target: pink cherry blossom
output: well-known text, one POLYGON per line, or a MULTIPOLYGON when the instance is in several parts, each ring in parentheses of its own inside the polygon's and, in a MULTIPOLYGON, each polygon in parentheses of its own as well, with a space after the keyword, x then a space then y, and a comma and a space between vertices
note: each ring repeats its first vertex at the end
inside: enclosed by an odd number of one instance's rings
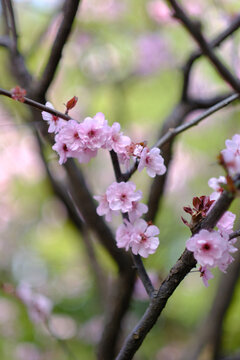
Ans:
POLYGON ((147 213, 148 209, 148 206, 142 203, 140 203, 137 201, 133 201, 132 204, 132 210, 128 212, 129 219, 131 223, 133 223, 144 214, 147 213))
POLYGON ((136 72, 142 75, 150 75, 166 66, 167 62, 169 64, 170 57, 166 42, 164 40, 158 33, 147 33, 139 37, 136 44, 136 72))
POLYGON ((131 141, 131 140, 128 136, 124 136, 120 131, 121 127, 119 123, 115 122, 111 127, 109 133, 109 137, 106 144, 106 148, 109 150, 113 150, 117 153, 125 153, 126 149, 126 147, 130 145, 131 141))
POLYGON ((233 140, 226 140, 225 145, 226 143, 226 149, 222 150, 221 154, 226 165, 229 171, 230 175, 234 175, 238 173, 240 173, 240 136, 239 134, 235 134, 232 139, 233 140))
POLYGON ((221 194, 224 189, 221 186, 221 184, 226 184, 227 182, 226 178, 223 176, 218 177, 220 178, 214 178, 214 177, 209 179, 208 183, 209 187, 210 187, 215 191, 210 195, 210 199, 213 200, 218 200, 221 194))
POLYGON ((140 158, 141 156, 141 154, 144 148, 141 144, 134 144, 133 155, 135 157, 140 158))
POLYGON ((153 225, 149 225, 146 221, 142 219, 138 219, 133 225, 134 226, 134 230, 131 236, 131 240, 130 244, 133 254, 137 255, 138 254, 145 258, 149 256, 147 255, 153 254, 156 250, 159 244, 159 240, 157 236, 160 232, 157 226, 153 225))
POLYGON ((131 238, 132 235, 134 231, 134 227, 133 226, 130 222, 125 219, 123 224, 121 224, 118 228, 116 232, 116 239, 117 247, 120 248, 125 248, 126 251, 128 251, 130 246, 131 238))
POLYGON ((217 265, 217 263, 227 249, 228 246, 226 238, 224 238, 216 231, 209 231, 204 229, 192 237, 187 241, 186 246, 188 250, 194 252, 194 257, 201 266, 208 266, 212 267, 217 265))
POLYGON ((225 176, 219 176, 219 178, 215 178, 215 177, 209 179, 208 183, 209 187, 211 187, 214 191, 222 193, 221 192, 223 191, 223 187, 222 189, 221 184, 225 184, 227 183, 226 178, 225 176))
POLYGON ((115 211, 119 210, 124 213, 131 211, 132 211, 133 207, 133 202, 138 201, 140 200, 142 196, 142 192, 140 191, 135 191, 136 189, 136 185, 132 182, 121 182, 119 183, 115 182, 109 186, 106 192, 107 200, 108 200, 110 209, 115 211))
POLYGON ((74 120, 69 120, 66 125, 62 128, 60 130, 58 134, 58 138, 62 143, 66 144, 67 148, 72 151, 76 151, 82 147, 83 145, 83 143, 79 136, 78 131, 80 124, 74 120))
POLYGON ((128 221, 124 219, 124 224, 120 225, 116 232, 116 236, 117 246, 121 248, 125 248, 127 250, 132 249, 133 254, 137 255, 138 254, 146 258, 149 254, 153 254, 156 250, 159 244, 159 240, 157 236, 160 232, 157 226, 153 225, 149 225, 146 221, 142 219, 138 219, 133 225, 128 221))
MULTIPOLYGON (((68 122, 60 118, 45 111, 43 111, 42 114, 42 119, 48 122, 49 126, 48 132, 50 133, 57 132, 68 122)), ((54 109, 53 105, 49 102, 46 102, 46 106, 52 109, 54 109)))
POLYGON ((105 217, 106 221, 110 222, 112 219, 113 212, 117 214, 119 212, 114 212, 114 211, 110 209, 106 194, 103 195, 97 196, 93 196, 95 197, 93 198, 99 202, 99 205, 96 210, 98 215, 101 216, 105 215, 105 217))
POLYGON ((162 156, 160 154, 160 149, 156 148, 152 148, 150 151, 148 147, 145 147, 142 152, 141 155, 138 167, 138 170, 141 172, 145 166, 146 168, 147 172, 150 177, 154 177, 157 175, 162 175, 166 172, 166 168, 164 164, 164 160, 162 156))
POLYGON ((93 151, 100 149, 101 147, 105 147, 106 143, 109 133, 109 127, 103 113, 97 113, 93 118, 89 117, 85 118, 84 120, 79 126, 78 132, 79 136, 86 147, 93 151))
POLYGON ((199 270, 200 270, 200 275, 202 278, 202 280, 205 286, 207 287, 209 286, 208 281, 209 280, 213 278, 214 277, 213 275, 207 266, 203 266, 203 267, 201 266, 199 270))
POLYGON ((125 148, 125 152, 119 153, 118 154, 118 159, 120 163, 120 164, 124 165, 126 169, 129 169, 130 165, 130 160, 131 158, 127 151, 127 148, 125 148))
POLYGON ((55 143, 52 148, 54 150, 58 153, 59 157, 59 164, 61 165, 67 161, 67 157, 68 158, 72 156, 72 153, 65 143, 61 141, 61 136, 60 138, 58 133, 55 137, 55 143))
POLYGON ((147 4, 147 9, 149 16, 157 22, 162 23, 167 23, 172 20, 171 13, 171 12, 168 6, 161 0, 152 0, 154 1, 149 1, 147 4))
POLYGON ((216 226, 220 232, 221 233, 225 233, 229 234, 233 231, 233 227, 235 219, 236 219, 236 215, 229 211, 226 211, 223 215, 218 222, 216 226))
POLYGON ((225 239, 227 246, 220 259, 217 261, 216 266, 218 266, 221 271, 225 273, 230 263, 231 264, 234 260, 234 258, 229 254, 235 252, 238 250, 237 248, 233 246, 237 240, 238 239, 235 239, 229 240, 229 235, 226 233, 222 233, 222 238, 225 239))
POLYGON ((73 157, 78 159, 79 163, 88 163, 92 158, 96 157, 98 152, 97 150, 93 150, 89 149, 86 145, 84 145, 76 151, 73 151, 71 155, 73 157))

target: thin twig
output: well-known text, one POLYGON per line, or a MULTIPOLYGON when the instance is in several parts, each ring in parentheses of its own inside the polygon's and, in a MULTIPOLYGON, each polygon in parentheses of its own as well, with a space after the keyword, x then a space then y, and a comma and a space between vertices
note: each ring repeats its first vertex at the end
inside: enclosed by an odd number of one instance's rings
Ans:
MULTIPOLYGON (((188 100, 188 96, 189 80, 191 71, 193 67, 193 63, 203 55, 202 51, 201 50, 197 50, 191 54, 183 67, 183 78, 184 78, 183 82, 182 97, 182 101, 186 101, 188 100)), ((221 45, 223 41, 224 41, 237 30, 239 29, 240 25, 240 15, 239 15, 235 17, 234 18, 229 26, 222 32, 218 35, 211 41, 210 42, 210 46, 211 48, 215 48, 221 45)))
POLYGON ((17 35, 16 21, 13 7, 12 2, 11 0, 6 0, 9 15, 10 23, 11 23, 10 27, 12 35, 13 41, 13 46, 14 46, 13 50, 16 51, 17 51, 18 33, 17 35))
POLYGON ((50 55, 45 68, 41 76, 41 80, 36 84, 36 88, 35 90, 39 98, 46 92, 52 82, 59 63, 61 59, 64 46, 67 42, 69 36, 71 32, 73 23, 81 0, 66 0, 63 7, 62 14, 62 21, 60 25, 55 39, 52 46, 51 45, 51 50, 50 55))
POLYGON ((238 230, 234 232, 229 235, 229 240, 233 239, 240 236, 240 230, 238 230))
MULTIPOLYGON (((26 97, 24 97, 24 104, 26 104, 35 108, 41 111, 45 111, 49 113, 59 117, 63 119, 68 120, 72 119, 71 117, 54 109, 48 107, 36 101, 30 99, 26 97)), ((12 98, 12 94, 11 92, 4 89, 0 88, 0 95, 3 95, 7 97, 12 98)))
POLYGON ((171 6, 175 12, 174 14, 176 18, 178 18, 194 39, 198 44, 202 52, 212 63, 219 74, 236 92, 240 93, 240 83, 235 77, 221 61, 217 55, 214 52, 202 33, 199 25, 192 21, 186 14, 180 6, 175 0, 166 0, 171 6))
POLYGON ((139 277, 141 280, 147 293, 150 298, 153 298, 155 290, 151 281, 151 280, 148 275, 142 261, 141 257, 138 255, 136 255, 132 254, 133 261, 136 267, 139 277))
POLYGON ((239 94, 232 94, 232 95, 221 101, 215 105, 211 107, 206 111, 202 114, 198 116, 194 119, 185 124, 179 126, 175 128, 169 129, 167 133, 161 138, 157 141, 154 147, 161 147, 171 139, 177 135, 178 134, 183 132, 192 127, 197 125, 203 120, 210 116, 212 114, 216 112, 225 107, 234 101, 239 98, 239 94))

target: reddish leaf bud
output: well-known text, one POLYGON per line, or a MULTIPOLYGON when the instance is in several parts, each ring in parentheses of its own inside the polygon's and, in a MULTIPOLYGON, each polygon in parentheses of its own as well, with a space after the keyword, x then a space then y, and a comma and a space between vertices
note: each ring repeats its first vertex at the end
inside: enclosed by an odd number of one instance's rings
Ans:
POLYGON ((199 197, 194 197, 192 202, 195 209, 196 208, 198 210, 201 204, 201 199, 197 198, 199 197))
POLYGON ((17 85, 17 86, 14 87, 16 88, 11 89, 11 95, 12 99, 19 101, 23 103, 25 100, 24 98, 26 94, 26 90, 17 85))
POLYGON ((66 113, 67 115, 68 111, 75 107, 76 103, 77 105, 78 97, 75 96, 69 100, 65 106, 66 106, 66 113))
POLYGON ((190 225, 182 216, 181 219, 186 226, 190 227, 190 225))
POLYGON ((193 210, 189 207, 183 207, 183 209, 185 212, 190 214, 191 216, 193 214, 193 210))

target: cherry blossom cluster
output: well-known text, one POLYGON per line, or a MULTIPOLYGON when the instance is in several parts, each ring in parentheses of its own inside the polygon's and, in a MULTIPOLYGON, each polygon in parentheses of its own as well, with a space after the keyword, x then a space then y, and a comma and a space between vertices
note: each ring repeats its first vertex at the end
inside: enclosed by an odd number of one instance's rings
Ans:
MULTIPOLYGON (((55 143, 53 148, 59 155, 59 163, 64 164, 68 157, 75 158, 81 163, 88 163, 91 159, 97 155, 99 149, 105 149, 109 151, 113 150, 118 156, 120 163, 125 165, 128 169, 131 159, 138 161, 138 170, 142 171, 145 166, 149 177, 154 177, 165 173, 166 169, 163 158, 160 154, 160 149, 156 148, 149 149, 145 143, 133 143, 130 138, 122 134, 120 124, 116 122, 109 126, 104 114, 99 112, 93 118, 87 117, 80 123, 74 120, 64 120, 45 111, 42 114, 43 120, 47 121, 49 126, 48 133, 55 133, 55 143)), ((53 105, 48 101, 45 106, 54 109, 53 105)), ((71 103, 72 108, 77 102, 74 97, 71 103)), ((67 107, 67 110, 71 108, 67 107)))
MULTIPOLYGON (((237 239, 231 239, 229 235, 233 232, 233 227, 236 215, 229 211, 226 211, 216 225, 216 230, 202 230, 193 236, 187 241, 186 246, 189 251, 192 251, 196 260, 200 265, 200 272, 205 286, 208 286, 208 280, 212 278, 213 276, 210 269, 217 266, 222 272, 226 272, 228 265, 235 259, 230 255, 238 250, 234 245, 237 239)), ((240 174, 240 134, 235 134, 231 140, 225 140, 226 148, 221 151, 219 159, 226 172, 226 176, 221 176, 218 178, 211 178, 207 184, 215 191, 208 197, 203 195, 201 198, 194 198, 193 203, 194 207, 185 207, 184 210, 192 216, 190 225, 184 218, 183 222, 191 228, 204 217, 206 216, 223 191, 226 186, 230 191, 237 192, 234 183, 236 176, 240 174)))
MULTIPOLYGON (((145 168, 149 176, 163 175, 166 171, 163 158, 160 154, 160 149, 156 148, 149 149, 145 143, 135 143, 127 136, 123 135, 120 124, 116 122, 109 126, 104 114, 99 112, 93 118, 87 117, 80 123, 74 120, 70 120, 66 121, 45 111, 42 114, 43 120, 47 121, 49 127, 48 131, 55 134, 55 143, 53 148, 59 155, 59 163, 62 164, 66 162, 69 157, 75 158, 81 163, 86 163, 96 156, 99 149, 105 149, 109 151, 113 151, 117 154, 120 164, 125 165, 128 170, 131 160, 135 161, 139 172, 145 168)), ((106 221, 111 221, 113 214, 125 213, 125 219, 123 224, 117 229, 116 236, 117 246, 120 248, 125 248, 127 252, 130 248, 135 255, 139 254, 144 257, 155 252, 159 244, 159 240, 157 236, 160 231, 156 226, 139 218, 148 211, 148 207, 144 204, 139 202, 142 197, 142 192, 136 189, 136 185, 132 182, 113 182, 103 195, 93 197, 99 202, 97 209, 98 215, 105 216, 106 221)), ((77 99, 75 96, 66 105, 66 113, 76 105, 77 99)), ((47 101, 46 106, 54 109, 52 104, 47 101)))
POLYGON ((127 252, 130 247, 134 255, 138 254, 145 257, 155 252, 159 244, 159 239, 156 237, 159 233, 159 229, 155 226, 139 218, 148 211, 148 206, 138 201, 142 198, 142 193, 140 190, 136 191, 136 185, 132 182, 128 182, 121 182, 119 183, 115 182, 108 187, 105 194, 100 196, 93 196, 99 202, 99 206, 97 208, 97 212, 100 216, 105 215, 106 221, 112 221, 112 214, 119 214, 119 212, 127 215, 128 219, 124 219, 124 223, 119 226, 116 232, 116 240, 118 248, 124 248, 127 252))
POLYGON ((159 245, 159 241, 158 236, 160 232, 159 228, 151 223, 146 221, 142 219, 138 219, 133 223, 125 219, 123 224, 119 226, 116 232, 116 236, 117 246, 120 248, 124 248, 128 251, 130 247, 134 255, 138 255, 138 254, 145 258, 149 255, 154 253, 159 245))
MULTIPOLYGON (((236 239, 230 239, 229 236, 232 232, 236 215, 229 211, 226 211, 216 225, 217 230, 202 230, 193 236, 187 241, 186 246, 188 250, 193 252, 194 257, 200 266, 200 271, 203 282, 205 286, 208 286, 208 280, 214 277, 213 276, 210 270, 211 268, 218 267, 222 272, 226 272, 228 265, 235 259, 230 255, 238 250, 234 246, 236 239)), ((209 197, 201 197, 203 201, 202 202, 205 206, 200 206, 198 216, 205 217, 211 209, 223 190, 221 185, 226 184, 227 180, 223 175, 218 178, 211 178, 208 183, 210 187, 212 187, 214 191, 209 197)), ((191 214, 190 207, 186 207, 185 211, 191 214)), ((194 225, 194 216, 196 216, 196 210, 192 215, 192 220, 194 225)))

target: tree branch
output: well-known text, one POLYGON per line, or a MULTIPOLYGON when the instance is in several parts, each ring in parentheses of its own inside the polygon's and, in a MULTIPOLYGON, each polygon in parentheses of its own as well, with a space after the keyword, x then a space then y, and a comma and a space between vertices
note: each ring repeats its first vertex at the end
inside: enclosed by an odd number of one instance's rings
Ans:
POLYGON ((179 126, 175 128, 170 128, 166 134, 161 138, 160 138, 154 146, 159 148, 161 147, 178 134, 182 133, 190 128, 195 126, 199 124, 200 122, 208 117, 212 114, 216 112, 225 107, 234 101, 239 98, 239 94, 233 94, 228 97, 211 107, 206 111, 202 114, 198 116, 194 119, 185 124, 179 126))
MULTIPOLYGON (((116 359, 117 360, 131 360, 138 349, 140 347, 146 336, 158 319, 168 300, 180 283, 192 268, 196 266, 196 261, 193 256, 193 253, 185 249, 185 250, 175 265, 173 266, 168 275, 161 285, 157 294, 152 300, 145 313, 133 331, 129 335, 126 340, 116 359)), ((229 207, 233 200, 233 194, 224 191, 211 210, 205 219, 194 228, 193 235, 203 229, 212 229, 224 213, 229 207)))
POLYGON ((53 80, 57 68, 62 56, 62 52, 65 45, 71 32, 73 24, 80 2, 80 0, 66 0, 63 7, 62 14, 62 21, 59 28, 55 39, 51 49, 50 55, 45 68, 41 76, 41 80, 35 86, 34 92, 36 93, 37 98, 41 98, 45 94, 53 80))
MULTIPOLYGON (((203 55, 203 54, 201 50, 197 50, 191 54, 182 69, 183 69, 183 82, 182 97, 182 101, 186 101, 188 100, 188 96, 189 80, 191 71, 193 67, 193 63, 203 55)), ((229 26, 222 32, 218 35, 210 42, 210 46, 212 49, 217 47, 221 45, 223 41, 224 41, 230 36, 237 30, 239 29, 240 25, 240 14, 233 19, 233 20, 229 26)))
MULTIPOLYGON (((26 104, 32 107, 41 111, 45 111, 49 113, 59 117, 63 119, 68 120, 72 119, 70 116, 60 112, 54 109, 48 107, 38 102, 33 100, 26 97, 24 97, 24 104, 26 104)), ((12 94, 11 92, 4 89, 0 88, 0 95, 2 95, 8 97, 12 99, 12 94)))
MULTIPOLYGON (((208 347, 212 354, 210 355, 212 359, 219 359, 220 346, 223 322, 228 309, 233 297, 235 288, 239 279, 240 269, 240 253, 238 250, 234 262, 230 265, 226 274, 222 274, 218 286, 211 308, 205 320, 199 329, 195 334, 191 343, 187 345, 187 349, 182 358, 182 360, 193 360, 198 359, 204 348, 208 347)), ((230 235, 230 239, 240 235, 240 230, 230 235)))
POLYGON ((213 51, 210 44, 209 45, 207 41, 200 30, 200 26, 191 20, 185 13, 178 3, 174 0, 167 0, 172 7, 175 12, 174 16, 179 19, 184 26, 190 34, 195 40, 199 46, 202 52, 210 61, 212 63, 219 74, 236 92, 240 93, 240 83, 232 74, 224 64, 220 60, 216 54, 213 51))

